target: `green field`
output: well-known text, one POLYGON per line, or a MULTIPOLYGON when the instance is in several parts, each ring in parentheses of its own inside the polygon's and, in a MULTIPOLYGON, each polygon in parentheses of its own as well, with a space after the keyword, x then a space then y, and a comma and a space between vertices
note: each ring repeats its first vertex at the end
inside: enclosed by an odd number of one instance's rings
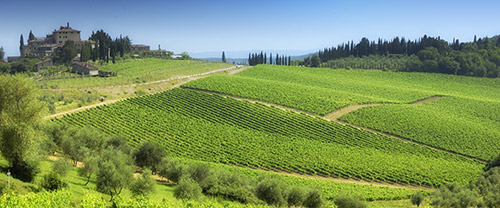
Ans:
POLYGON ((371 128, 380 130, 395 135, 397 135, 444 149, 478 158, 485 160, 489 160, 497 156, 500 152, 500 146, 499 142, 500 136, 500 103, 497 102, 477 100, 457 97, 444 97, 443 99, 420 105, 386 105, 363 108, 341 117, 340 120, 371 128))
POLYGON ((184 89, 175 89, 158 94, 133 98, 110 105, 99 107, 70 115, 55 121, 80 126, 92 126, 108 134, 122 134, 128 137, 132 145, 136 145, 146 140, 152 140, 161 143, 170 154, 180 157, 212 162, 316 175, 384 181, 408 184, 435 186, 451 182, 464 183, 481 172, 482 164, 461 157, 379 135, 362 130, 302 114, 287 111, 262 105, 184 89))
POLYGON ((377 81, 376 77, 369 76, 375 72, 337 70, 318 68, 275 66, 260 65, 233 76, 213 76, 208 78, 187 83, 182 87, 201 89, 250 98, 262 100, 298 109, 321 115, 325 115, 332 111, 346 106, 351 104, 372 103, 407 103, 433 96, 435 94, 415 89, 403 89, 399 86, 394 86, 381 81, 377 81))
POLYGON ((76 88, 99 87, 107 87, 111 86, 137 84, 171 78, 174 76, 182 76, 196 74, 224 68, 228 68, 234 65, 225 63, 207 62, 195 60, 175 60, 151 58, 145 59, 128 59, 112 64, 103 65, 103 66, 96 65, 99 69, 103 71, 116 73, 116 76, 103 78, 104 77, 87 77, 60 79, 51 80, 47 81, 43 81, 45 85, 52 86, 55 88, 76 88))
POLYGON ((267 66, 261 65, 233 76, 216 76, 187 83, 183 87, 200 89, 267 101, 323 115, 341 107, 351 104, 374 103, 399 103, 399 105, 385 105, 374 107, 364 108, 340 118, 345 121, 379 130, 447 150, 486 160, 498 155, 500 151, 500 132, 497 128, 500 124, 500 79, 478 78, 438 74, 347 70, 317 69, 301 67, 289 67, 267 66), (422 105, 406 105, 411 102, 436 95, 443 95, 443 99, 422 105))

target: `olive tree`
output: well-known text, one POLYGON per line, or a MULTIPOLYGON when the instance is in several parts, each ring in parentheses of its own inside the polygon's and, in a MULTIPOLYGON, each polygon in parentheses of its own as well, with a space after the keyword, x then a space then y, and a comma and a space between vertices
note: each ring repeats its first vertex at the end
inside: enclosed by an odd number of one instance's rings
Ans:
POLYGON ((3 157, 10 163, 13 176, 25 181, 31 181, 37 172, 37 162, 34 162, 37 155, 37 146, 40 133, 36 128, 40 123, 44 110, 44 105, 37 99, 38 93, 37 89, 28 78, 18 75, 14 76, 0 76, 0 151, 3 157))

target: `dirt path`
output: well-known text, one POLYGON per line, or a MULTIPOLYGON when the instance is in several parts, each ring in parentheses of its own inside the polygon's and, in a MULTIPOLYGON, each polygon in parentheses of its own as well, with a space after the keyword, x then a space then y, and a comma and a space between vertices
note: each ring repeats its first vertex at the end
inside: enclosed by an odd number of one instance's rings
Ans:
MULTIPOLYGON (((150 82, 144 83, 127 85, 113 86, 115 88, 134 87, 144 85, 156 84, 164 82, 168 82, 178 80, 180 82, 168 88, 177 88, 186 83, 191 81, 205 77, 210 74, 236 69, 237 73, 246 69, 250 67, 233 66, 235 67, 231 67, 222 69, 213 70, 208 72, 184 76, 180 76, 167 79, 150 82)), ((105 105, 117 102, 127 98, 117 99, 109 100, 91 105, 86 106, 58 113, 46 116, 43 118, 46 119, 58 118, 65 115, 85 110, 99 106, 105 105)), ((234 71, 228 72, 230 73, 234 71)))
POLYGON ((337 121, 339 117, 340 117, 353 111, 357 110, 357 109, 369 106, 375 106, 382 105, 377 103, 378 104, 364 104, 350 105, 340 109, 332 112, 323 117, 325 119, 331 121, 337 121))
MULTIPOLYGON (((381 103, 376 103, 372 104, 362 104, 350 105, 332 112, 323 117, 327 120, 332 121, 338 121, 338 118, 353 111, 357 110, 364 107, 373 106, 378 106, 383 104, 381 103)), ((408 104, 422 104, 440 99, 443 96, 433 96, 428 98, 427 98, 410 103, 408 104)))
POLYGON ((240 68, 236 70, 234 70, 229 72, 228 75, 233 75, 243 71, 252 67, 253 66, 245 66, 240 68))

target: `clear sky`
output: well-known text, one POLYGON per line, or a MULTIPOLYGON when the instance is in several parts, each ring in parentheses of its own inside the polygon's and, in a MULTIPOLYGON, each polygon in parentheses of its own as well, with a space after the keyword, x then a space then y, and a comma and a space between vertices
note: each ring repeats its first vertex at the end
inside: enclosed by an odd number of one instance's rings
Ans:
POLYGON ((69 21, 72 27, 82 31, 82 39, 87 39, 93 30, 103 29, 114 37, 121 34, 129 36, 134 43, 148 44, 155 49, 159 43, 163 48, 178 53, 185 51, 190 52, 264 50, 316 50, 352 40, 359 41, 362 37, 391 39, 395 36, 403 36, 410 39, 415 39, 425 35, 438 36, 450 42, 454 37, 464 41, 471 41, 475 34, 480 37, 500 34, 500 0, 477 0, 473 1, 451 0, 385 1, 373 0, 369 1, 303 0, 248 0, 244 1, 232 0, 193 0, 161 1, 139 0, 130 1, 58 0, 36 1, 0 0, 0 44, 9 56, 19 54, 19 37, 22 33, 26 39, 30 30, 38 37, 44 36, 69 21))

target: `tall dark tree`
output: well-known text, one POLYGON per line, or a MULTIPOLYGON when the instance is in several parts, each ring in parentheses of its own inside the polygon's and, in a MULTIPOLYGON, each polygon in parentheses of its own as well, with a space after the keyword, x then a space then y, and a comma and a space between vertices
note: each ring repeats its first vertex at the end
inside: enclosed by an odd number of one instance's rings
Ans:
POLYGON ((21 52, 22 52, 24 45, 24 41, 23 36, 21 33, 20 40, 20 48, 19 48, 21 52))
MULTIPOLYGON (((272 53, 270 53, 269 60, 269 64, 272 65, 273 63, 273 58, 272 53)), ((500 38, 499 41, 500 43, 500 38)))
POLYGON ((222 55, 222 62, 226 63, 226 60, 225 53, 223 50, 222 55))
POLYGON ((30 41, 35 39, 35 37, 31 30, 30 29, 29 37, 28 41, 29 39, 30 41))

